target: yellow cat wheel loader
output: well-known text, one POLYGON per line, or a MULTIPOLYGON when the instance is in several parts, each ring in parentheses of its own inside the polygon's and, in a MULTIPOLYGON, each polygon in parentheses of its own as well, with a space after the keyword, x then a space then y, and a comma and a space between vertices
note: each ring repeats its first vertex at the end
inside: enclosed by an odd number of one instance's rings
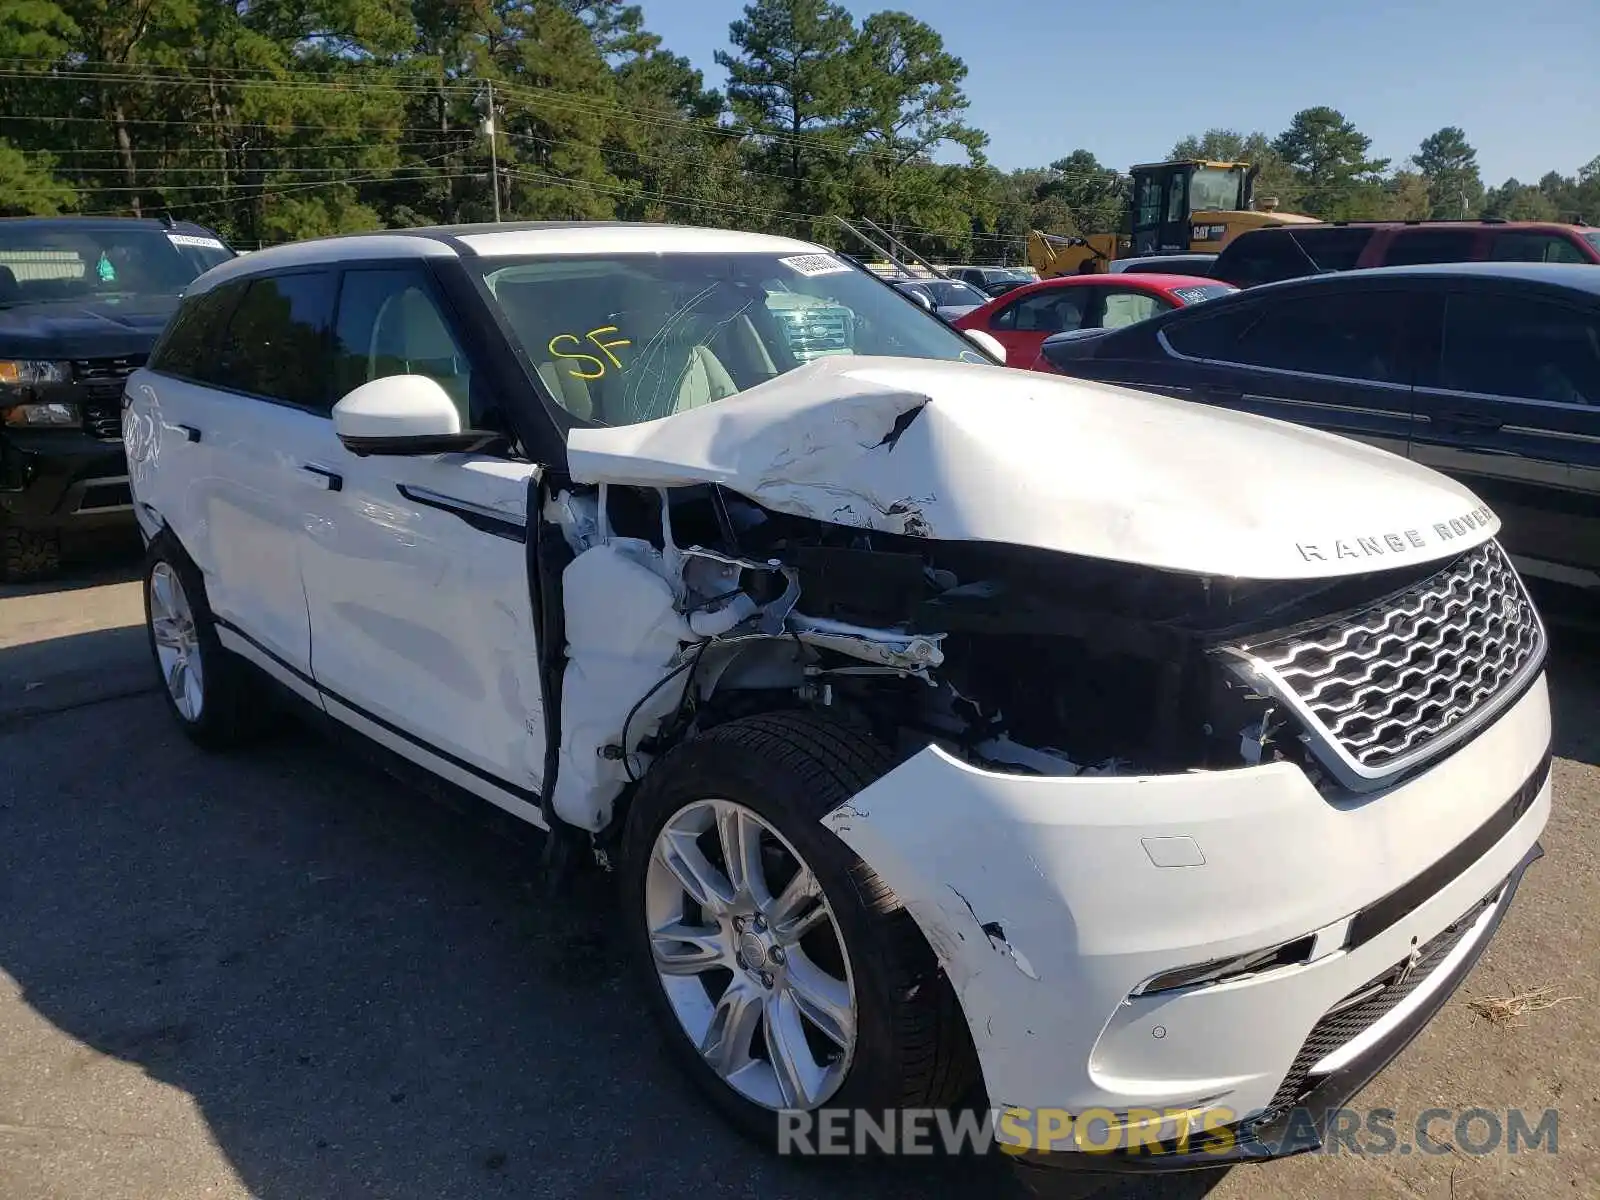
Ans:
POLYGON ((1043 277, 1106 271, 1117 258, 1183 253, 1215 253, 1247 229, 1314 222, 1317 218, 1277 211, 1275 198, 1256 203, 1253 192, 1257 168, 1247 163, 1181 160, 1134 166, 1129 173, 1129 200, 1121 232, 1072 236, 1029 231, 1027 250, 1029 264, 1043 277))

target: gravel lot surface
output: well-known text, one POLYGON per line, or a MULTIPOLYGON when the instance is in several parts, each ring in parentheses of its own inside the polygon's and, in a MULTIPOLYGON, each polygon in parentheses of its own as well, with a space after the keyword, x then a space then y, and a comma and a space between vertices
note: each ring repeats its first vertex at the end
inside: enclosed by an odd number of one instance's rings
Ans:
MULTIPOLYGON (((1013 1182, 997 1161, 810 1166, 767 1157, 727 1132, 668 1064, 621 967, 604 899, 577 915, 540 891, 533 865, 538 843, 482 810, 464 814, 406 789, 317 736, 295 729, 244 755, 208 757, 182 739, 155 696, 132 569, 41 588, 0 588, 0 1196, 3 1200, 384 1197, 447 1200, 502 1196, 603 1197, 1011 1197, 1013 1182)), ((1356 1102, 1396 1110, 1402 1146, 1425 1108, 1560 1110, 1558 1153, 1328 1155, 1112 1189, 1112 1197, 1600 1197, 1600 869, 1600 649, 1577 634, 1557 640, 1557 812, 1500 936, 1442 1015, 1356 1102), (1544 988, 1564 1002, 1497 1026, 1470 1004, 1544 988)))

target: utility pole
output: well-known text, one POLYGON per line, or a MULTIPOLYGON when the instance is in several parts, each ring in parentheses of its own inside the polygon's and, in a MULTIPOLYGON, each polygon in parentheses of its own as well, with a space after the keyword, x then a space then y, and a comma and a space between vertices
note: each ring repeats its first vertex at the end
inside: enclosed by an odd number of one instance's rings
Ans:
POLYGON ((483 127, 489 139, 491 162, 491 175, 490 180, 493 199, 493 216, 496 223, 501 222, 501 204, 498 179, 497 134, 492 79, 486 82, 487 87, 486 108, 483 127))

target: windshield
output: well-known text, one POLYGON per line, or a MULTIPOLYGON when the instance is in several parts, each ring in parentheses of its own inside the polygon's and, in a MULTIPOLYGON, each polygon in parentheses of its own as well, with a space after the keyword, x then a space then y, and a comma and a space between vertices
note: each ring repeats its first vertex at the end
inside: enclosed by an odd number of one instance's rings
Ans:
POLYGON ((1201 284, 1181 286, 1173 289, 1172 293, 1185 307, 1240 290, 1231 284, 1218 283, 1216 284, 1201 284))
POLYGON ((991 362, 967 340, 898 292, 830 253, 802 254, 650 254, 477 260, 475 266, 551 395, 577 417, 609 426, 652 420, 733 396, 813 360, 828 355, 882 355, 951 361, 991 362))
POLYGON ((1586 233, 1583 235, 1586 241, 1598 251, 1600 251, 1600 231, 1586 233))
POLYGON ((923 286, 931 293, 936 306, 982 305, 991 298, 966 282, 951 281, 930 281, 923 286))
POLYGON ((1195 170, 1191 181, 1190 194, 1190 211, 1230 211, 1239 209, 1242 178, 1245 173, 1245 168, 1200 167, 1195 170))
POLYGON ((59 225, 41 223, 8 227, 0 222, 0 306, 45 302, 178 294, 202 272, 234 255, 215 237, 181 233, 137 225, 88 227, 65 222, 59 225))

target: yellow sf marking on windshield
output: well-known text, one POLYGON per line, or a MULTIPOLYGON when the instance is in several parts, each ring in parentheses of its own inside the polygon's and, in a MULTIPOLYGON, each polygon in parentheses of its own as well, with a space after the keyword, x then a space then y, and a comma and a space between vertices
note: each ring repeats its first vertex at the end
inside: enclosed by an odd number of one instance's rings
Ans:
MULTIPOLYGON (((549 352, 555 357, 574 361, 583 364, 587 369, 583 370, 569 366, 568 371, 574 377, 585 381, 600 379, 608 372, 607 363, 595 355, 584 352, 569 352, 558 349, 558 344, 569 340, 576 346, 581 346, 584 340, 572 333, 562 333, 551 338, 548 344, 549 352)), ((631 340, 624 338, 603 341, 603 335, 620 333, 620 329, 612 324, 591 329, 584 337, 609 360, 612 366, 618 369, 623 368, 623 363, 612 351, 618 348, 631 346, 631 340)))

